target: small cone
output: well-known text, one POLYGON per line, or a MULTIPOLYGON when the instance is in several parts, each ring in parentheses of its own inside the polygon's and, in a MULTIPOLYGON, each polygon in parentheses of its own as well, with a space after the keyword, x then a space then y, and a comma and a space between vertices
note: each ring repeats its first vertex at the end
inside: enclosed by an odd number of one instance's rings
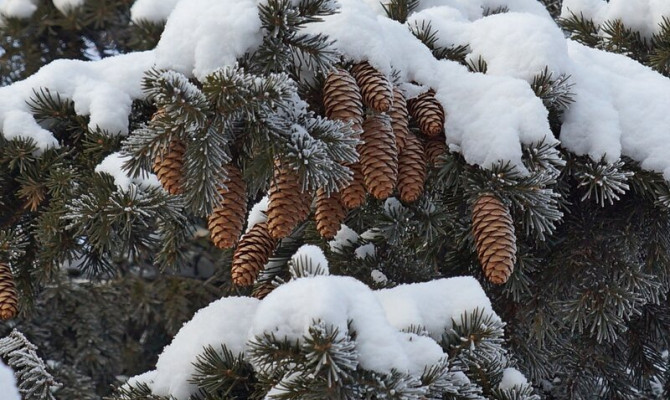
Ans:
POLYGON ((208 219, 208 227, 211 238, 215 246, 224 249, 234 247, 242 231, 245 220, 247 206, 246 195, 246 185, 242 177, 242 173, 238 168, 231 164, 226 167, 228 177, 224 180, 223 186, 218 190, 223 199, 221 205, 215 208, 208 219))
POLYGON ((325 81, 324 90, 324 103, 326 116, 331 119, 343 121, 349 121, 356 125, 362 124, 363 120, 363 111, 362 96, 354 78, 350 73, 342 69, 339 69, 329 74, 325 81))
POLYGON ((319 189, 317 192, 316 208, 315 213, 316 226, 321 236, 327 239, 332 239, 337 233, 341 226, 341 224, 346 216, 346 210, 340 201, 340 197, 339 193, 333 193, 329 197, 324 189, 319 189))
POLYGON ((379 112, 387 112, 391 110, 393 99, 393 93, 391 85, 384 75, 375 69, 367 62, 363 62, 355 65, 352 69, 352 74, 356 81, 362 95, 363 103, 370 108, 379 112))
POLYGON ((417 122, 422 133, 427 136, 436 136, 443 132, 445 120, 445 115, 444 110, 435 97, 435 93, 432 89, 427 92, 422 94, 415 98, 408 101, 408 110, 410 114, 417 122))
POLYGON ((436 166, 443 162, 442 157, 447 151, 446 140, 444 136, 439 135, 437 136, 431 137, 426 141, 425 146, 425 153, 427 162, 432 165, 436 166))
POLYGON ((267 213, 268 219, 268 228, 273 238, 280 239, 287 237, 299 223, 306 219, 310 212, 311 196, 307 193, 302 192, 298 176, 292 171, 282 166, 276 161, 274 171, 274 176, 269 188, 269 201, 267 213))
POLYGON ((7 264, 0 262, 0 319, 7 320, 14 318, 18 312, 18 295, 12 273, 10 268, 7 264))
POLYGON ((475 202, 472 215, 473 225, 473 233, 479 261, 486 277, 492 284, 502 284, 506 282, 513 271, 516 260, 516 240, 512 217, 507 207, 498 198, 491 194, 486 193, 481 195, 475 202))
POLYGON ((185 151, 184 143, 180 139, 175 139, 171 141, 167 150, 158 154, 154 160, 153 169, 164 189, 173 195, 182 193, 182 174, 183 158, 185 151))
POLYGON ((426 162, 422 144, 416 136, 410 132, 407 137, 407 140, 405 148, 399 157, 398 166, 398 189, 400 193, 400 200, 406 203, 411 203, 417 200, 423 192, 426 178, 426 162))
POLYGON ((390 118, 384 114, 370 115, 363 124, 364 131, 362 136, 363 142, 360 153, 360 160, 366 188, 376 198, 382 200, 391 195, 396 184, 398 168, 398 158, 394 135, 390 123, 390 118))
POLYGON ((406 100, 404 95, 400 89, 394 86, 393 91, 393 105, 389 115, 391 119, 392 128, 395 136, 397 149, 399 154, 403 151, 405 144, 405 140, 409 133, 409 117, 406 100))
POLYGON ((362 172, 361 164, 359 162, 346 165, 353 171, 353 181, 348 185, 340 190, 340 199, 343 205, 348 209, 353 209, 359 207, 365 203, 366 193, 364 179, 362 172))
POLYGON ((255 287, 254 288, 252 292, 252 296, 260 300, 262 300, 275 289, 274 285, 273 285, 269 282, 265 282, 260 284, 255 287))
POLYGON ((232 281, 239 286, 249 286, 255 281, 258 275, 268 261, 278 243, 269 233, 267 223, 263 222, 255 225, 242 237, 238 246, 234 252, 231 269, 232 281))

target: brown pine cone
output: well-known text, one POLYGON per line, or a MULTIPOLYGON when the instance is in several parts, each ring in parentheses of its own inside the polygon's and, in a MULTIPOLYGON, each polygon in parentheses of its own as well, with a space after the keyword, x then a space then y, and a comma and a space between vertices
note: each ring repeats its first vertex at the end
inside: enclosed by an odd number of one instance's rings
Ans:
POLYGON ((185 144, 179 139, 175 139, 170 142, 168 149, 159 153, 154 160, 153 169, 164 189, 173 195, 179 194, 183 191, 182 184, 183 177, 182 173, 183 159, 185 151, 185 144))
POLYGON ((356 81, 362 95, 363 103, 370 108, 379 112, 387 112, 391 110, 393 99, 393 95, 392 86, 384 75, 375 69, 367 62, 362 62, 353 66, 352 73, 356 81))
POLYGON ((346 215, 346 211, 340 200, 340 196, 339 193, 332 193, 329 197, 324 189, 318 189, 317 194, 315 216, 316 226, 321 236, 327 239, 331 239, 337 234, 346 215))
POLYGON ((14 318, 18 312, 18 294, 10 267, 7 264, 0 262, 0 319, 7 320, 14 318))
POLYGON ((427 136, 436 136, 443 132, 445 120, 445 111, 435 97, 435 93, 432 89, 427 92, 422 94, 415 98, 408 101, 408 109, 409 113, 417 122, 422 133, 427 136))
POLYGON ((362 168, 360 162, 346 165, 353 171, 353 180, 348 186, 344 187, 340 190, 340 199, 343 205, 348 209, 353 209, 365 204, 366 192, 363 174, 362 173, 362 168))
POLYGON ((272 283, 268 282, 262 282, 264 283, 257 284, 254 288, 252 292, 252 296, 260 300, 262 300, 275 289, 275 287, 272 283))
POLYGON ((368 117, 362 126, 364 131, 362 136, 363 142, 360 153, 360 160, 366 188, 377 199, 385 199, 392 194, 397 181, 398 163, 398 157, 395 139, 391 126, 389 117, 384 114, 376 114, 368 117))
POLYGON ((422 144, 418 138, 414 134, 410 132, 407 137, 406 147, 399 156, 398 165, 398 189, 400 193, 400 200, 406 203, 411 203, 417 200, 423 192, 426 178, 426 162, 422 144))
POLYGON ((239 244, 234 253, 232 261, 231 272, 233 282, 239 286, 248 286, 254 283, 260 272, 268 261, 276 247, 277 242, 269 233, 267 223, 263 222, 255 225, 242 237, 239 244))
POLYGON ((324 103, 326 116, 331 119, 343 121, 350 121, 357 126, 363 123, 363 111, 362 96, 354 78, 348 71, 342 69, 338 69, 328 75, 324 87, 324 103))
POLYGON ((234 247, 242 231, 244 225, 247 207, 246 190, 246 184, 243 179, 242 173, 236 166, 229 164, 226 169, 228 175, 219 191, 223 199, 220 206, 216 207, 208 219, 208 226, 211 238, 215 246, 222 249, 234 247))
POLYGON ((492 194, 483 193, 476 201, 473 207, 472 217, 473 225, 473 233, 479 261, 488 280, 495 284, 502 284, 506 282, 513 271, 516 260, 516 240, 513 222, 510 212, 503 202, 492 194))
POLYGON ((447 149, 446 140, 444 136, 438 135, 439 136, 429 137, 424 146, 425 150, 426 159, 429 164, 436 166, 444 161, 440 158, 447 153, 447 149))
POLYGON ((393 91, 393 105, 389 115, 391 119, 392 128, 395 136, 397 149, 399 154, 403 152, 406 138, 409 133, 409 116, 407 108, 407 103, 404 95, 400 89, 394 86, 393 91))
POLYGON ((273 238, 280 239, 287 237, 299 223, 306 219, 310 212, 311 200, 311 196, 307 193, 302 192, 297 174, 293 171, 281 165, 276 161, 274 171, 274 176, 271 182, 269 192, 269 201, 267 213, 269 230, 273 238))

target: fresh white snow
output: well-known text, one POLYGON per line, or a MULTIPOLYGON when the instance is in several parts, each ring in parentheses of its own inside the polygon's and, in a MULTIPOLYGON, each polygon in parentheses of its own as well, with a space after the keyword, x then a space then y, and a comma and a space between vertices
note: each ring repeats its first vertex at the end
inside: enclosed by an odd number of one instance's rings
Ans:
POLYGON ((5 400, 21 400, 16 384, 16 381, 13 370, 7 366, 0 360, 0 388, 2 392, 2 398, 5 400))
POLYGON ((510 367, 503 370, 503 375, 498 387, 502 390, 515 388, 513 387, 517 386, 522 387, 528 384, 526 377, 519 371, 514 368, 510 367))
POLYGON ((118 151, 109 155, 95 168, 95 172, 105 173, 110 175, 114 178, 114 182, 117 187, 124 190, 128 190, 131 184, 134 184, 143 187, 160 187, 161 185, 156 175, 151 173, 145 176, 140 176, 137 178, 131 178, 122 167, 123 163, 129 160, 129 156, 122 156, 118 151))
POLYGON ((249 213, 247 220, 247 226, 245 232, 249 232, 252 227, 258 223, 262 223, 267 221, 267 217, 266 213, 269 203, 269 196, 264 196, 260 201, 253 206, 249 213))
POLYGON ((596 24, 601 25, 606 21, 621 20, 628 27, 640 32, 643 36, 648 37, 659 31, 659 25, 662 21, 663 16, 670 19, 670 2, 666 0, 609 0, 609 3, 605 0, 563 0, 562 7, 561 17, 567 18, 574 14, 578 16, 581 14, 588 18, 593 19, 596 24))
POLYGON ((0 14, 7 17, 26 19, 24 18, 30 18, 37 8, 34 0, 0 0, 0 14))
POLYGON ((425 367, 437 363, 446 356, 436 341, 445 329, 450 328, 452 319, 458 319, 463 312, 470 312, 478 308, 496 317, 482 288, 473 277, 458 277, 400 286, 392 289, 373 291, 362 283, 350 277, 332 276, 319 276, 293 280, 278 287, 262 301, 250 298, 229 297, 221 299, 200 310, 191 321, 186 323, 160 356, 155 370, 134 378, 129 382, 144 382, 150 386, 154 394, 173 395, 179 400, 186 400, 196 389, 187 380, 194 371, 192 363, 205 345, 217 347, 223 343, 235 354, 244 353, 248 339, 270 331, 277 337, 301 341, 314 321, 320 321, 338 328, 340 332, 348 332, 349 320, 356 333, 356 345, 357 361, 361 367, 386 374, 394 368, 420 376, 425 367), (422 325, 431 337, 400 332, 411 325, 422 325))
POLYGON ((138 23, 144 21, 156 23, 165 22, 172 11, 180 0, 136 0, 133 4, 130 10, 131 14, 131 21, 138 23))

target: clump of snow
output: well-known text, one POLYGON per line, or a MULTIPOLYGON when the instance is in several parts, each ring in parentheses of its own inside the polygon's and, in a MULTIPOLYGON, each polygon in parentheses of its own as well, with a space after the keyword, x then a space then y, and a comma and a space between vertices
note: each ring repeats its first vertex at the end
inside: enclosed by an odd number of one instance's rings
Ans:
POLYGON ((276 338, 302 341, 315 321, 338 328, 340 332, 348 332, 350 326, 355 332, 355 349, 358 365, 366 369, 387 374, 393 369, 420 376, 425 368, 441 361, 446 355, 436 341, 444 330, 451 327, 451 320, 459 317, 464 312, 471 312, 478 308, 495 316, 482 289, 474 278, 462 277, 401 286, 376 292, 352 277, 330 276, 319 276, 291 281, 278 287, 262 301, 250 298, 229 297, 221 299, 200 310, 191 321, 186 323, 160 356, 154 371, 132 378, 127 384, 142 382, 148 385, 154 394, 174 396, 178 400, 185 400, 197 390, 188 380, 194 371, 192 363, 205 346, 210 345, 217 349, 223 343, 235 354, 244 353, 250 339, 271 332, 276 338), (430 336, 420 336, 400 331, 412 324, 425 326, 430 336))
POLYGON ((662 17, 670 18, 670 2, 663 0, 638 0, 634 1, 628 0, 563 0, 562 7, 561 17, 568 18, 573 14, 578 15, 582 14, 587 18, 592 19, 597 25, 601 25, 606 21, 621 20, 623 24, 632 29, 638 31, 644 36, 648 38, 660 31, 659 26, 662 22, 662 17))
POLYGON ((30 18, 37 8, 34 0, 0 0, 0 14, 7 17, 15 18, 19 18, 23 19, 30 18))
POLYGON ((300 247, 293 255, 291 258, 290 269, 291 274, 294 278, 301 277, 306 277, 322 275, 329 275, 329 271, 328 262, 322 250, 318 246, 306 244, 300 247))
POLYGON ((131 16, 131 20, 136 23, 143 21, 158 23, 166 21, 168 17, 180 0, 136 0, 133 4, 130 10, 131 16))
POLYGON ((80 7, 84 4, 84 0, 53 0, 54 6, 64 14, 67 14, 76 8, 80 7))
POLYGON ((231 66, 248 51, 260 45, 262 41, 261 26, 256 0, 193 0, 179 2, 168 20, 156 49, 156 64, 158 68, 172 69, 201 79, 223 66, 231 66))
POLYGON ((247 223, 246 232, 248 233, 251 228, 258 223, 262 223, 267 221, 267 217, 266 212, 268 207, 269 201, 269 196, 264 196, 259 202, 254 205, 250 211, 247 219, 247 223))
POLYGON ((132 183, 141 187, 161 187, 160 183, 156 175, 152 173, 148 173, 145 177, 141 175, 137 178, 131 178, 121 166, 131 158, 128 156, 123 156, 118 151, 109 155, 99 164, 95 167, 95 172, 110 174, 114 179, 115 186, 127 191, 132 183))
POLYGON ((373 243, 367 243, 356 248, 354 252, 356 258, 363 259, 367 257, 374 257, 376 253, 376 249, 373 243))
POLYGON ((503 370, 502 378, 499 384, 499 389, 503 390, 507 389, 511 389, 516 386, 524 386, 528 384, 526 377, 522 373, 516 369, 511 367, 508 367, 503 370))
POLYGON ((393 197, 388 197, 390 198, 387 198, 384 204, 384 210, 387 215, 391 215, 397 212, 403 208, 405 207, 402 204, 397 198, 393 197))
POLYGON ((343 224, 342 223, 340 228, 333 239, 328 243, 331 251, 341 253, 344 248, 350 246, 354 244, 358 241, 359 236, 354 230, 343 224))
POLYGON ((407 284, 388 289, 382 289, 375 292, 376 297, 381 303, 385 311, 389 323, 398 329, 406 329, 412 326, 423 326, 433 339, 439 340, 445 329, 451 329, 453 320, 459 320, 462 314, 478 308, 484 312, 497 317, 492 309, 490 301, 476 279, 472 277, 455 277, 435 280, 418 284, 407 284))
POLYGON ((388 279, 386 275, 381 271, 374 268, 371 272, 371 277, 374 282, 381 285, 388 283, 388 279))
POLYGON ((171 395, 179 399, 186 399, 195 392, 196 386, 188 382, 189 378, 195 373, 195 368, 192 364, 205 347, 210 345, 219 351, 222 343, 226 345, 231 352, 236 355, 244 352, 247 339, 253 316, 259 304, 259 300, 247 297, 227 297, 214 302, 197 312, 191 321, 185 323, 169 345, 164 349, 157 362, 155 373, 151 382, 146 382, 151 388, 154 394, 166 396, 171 395))
POLYGON ((16 380, 13 372, 11 368, 7 366, 0 360, 0 387, 2 390, 3 399, 8 400, 21 400, 16 384, 16 380))
POLYGON ((61 147, 52 133, 42 128, 35 120, 30 113, 25 111, 13 110, 6 112, 2 121, 2 130, 5 138, 10 139, 17 138, 32 139, 35 143, 39 152, 52 148, 56 148, 61 147))

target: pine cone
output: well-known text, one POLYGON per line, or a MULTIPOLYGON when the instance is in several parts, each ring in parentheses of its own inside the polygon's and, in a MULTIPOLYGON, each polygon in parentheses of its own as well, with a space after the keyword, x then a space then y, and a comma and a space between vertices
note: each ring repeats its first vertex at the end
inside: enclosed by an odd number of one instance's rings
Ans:
POLYGON ((255 225, 242 237, 238 246, 234 252, 231 269, 232 279, 235 284, 239 286, 249 286, 255 281, 258 275, 268 261, 278 243, 269 233, 267 223, 263 222, 255 225))
POLYGON ((273 283, 268 282, 264 282, 255 286, 252 292, 252 296, 260 300, 262 300, 275 289, 275 286, 271 284, 273 283))
POLYGON ((324 189, 319 189, 317 192, 316 208, 315 213, 316 226, 321 236, 327 239, 331 239, 337 234, 346 215, 346 211, 344 207, 341 203, 339 193, 333 193, 329 197, 324 189))
POLYGON ((443 132, 445 120, 445 115, 444 110, 435 97, 435 93, 432 89, 427 92, 422 94, 415 98, 408 101, 408 110, 411 116, 418 122, 421 132, 427 136, 436 136, 443 132))
POLYGON ((506 282, 513 271, 516 260, 516 240, 512 217, 507 207, 498 198, 491 194, 486 193, 479 196, 474 205, 472 214, 473 226, 473 233, 479 261, 488 280, 495 284, 502 284, 506 282))
POLYGON ((395 138, 390 123, 390 118, 384 114, 370 115, 363 124, 363 133, 362 138, 364 143, 361 147, 360 156, 360 160, 365 183, 367 189, 376 199, 385 199, 391 195, 396 184, 398 167, 398 159, 395 138))
POLYGON ((352 67, 352 74, 356 81, 362 95, 363 103, 370 108, 379 112, 387 112, 391 110, 393 99, 393 93, 391 85, 384 75, 375 69, 367 62, 362 62, 352 67))
POLYGON ((354 124, 362 125, 363 119, 363 113, 362 96, 354 78, 350 73, 342 69, 337 69, 336 71, 329 74, 325 82, 324 89, 324 103, 326 116, 331 119, 343 121, 350 121, 354 124))
POLYGON ((393 105, 389 114, 391 118, 393 132, 395 136, 397 149, 399 154, 403 152, 406 138, 409 133, 409 116, 407 108, 407 103, 404 95, 400 89, 394 86, 393 91, 393 105))
POLYGON ((362 168, 360 162, 346 165, 353 171, 353 180, 348 186, 344 187, 340 190, 340 199, 343 205, 348 209, 354 209, 364 204, 366 197, 366 193, 363 174, 362 173, 362 168))
POLYGON ((269 201, 267 213, 269 230, 272 236, 276 239, 281 239, 287 237, 299 223, 306 219, 310 212, 311 196, 307 193, 302 192, 298 177, 295 172, 280 165, 276 161, 274 171, 274 176, 271 182, 269 192, 269 201))
POLYGON ((398 166, 398 189, 400 193, 400 200, 406 203, 411 203, 417 200, 422 193, 424 189, 426 177, 426 162, 422 144, 416 136, 410 132, 407 137, 407 141, 404 151, 399 155, 398 166))
POLYGON ((425 151, 427 162, 432 165, 436 166, 443 162, 441 158, 447 151, 446 141, 445 136, 439 135, 437 136, 431 137, 426 141, 425 146, 425 151))
POLYGON ((7 320, 14 318, 18 312, 18 295, 12 273, 10 268, 7 264, 0 262, 0 319, 7 320))
POLYGON ((228 177, 224 180, 223 185, 219 190, 219 192, 223 198, 221 205, 215 208, 208 219, 208 226, 213 243, 219 248, 225 249, 234 247, 242 231, 245 220, 247 204, 246 197, 246 185, 242 177, 242 173, 238 168, 231 164, 226 167, 228 177))
POLYGON ((182 193, 182 173, 183 159, 185 151, 184 143, 180 139, 175 139, 171 141, 167 150, 158 154, 154 160, 153 169, 162 185, 170 194, 174 195, 182 193))

